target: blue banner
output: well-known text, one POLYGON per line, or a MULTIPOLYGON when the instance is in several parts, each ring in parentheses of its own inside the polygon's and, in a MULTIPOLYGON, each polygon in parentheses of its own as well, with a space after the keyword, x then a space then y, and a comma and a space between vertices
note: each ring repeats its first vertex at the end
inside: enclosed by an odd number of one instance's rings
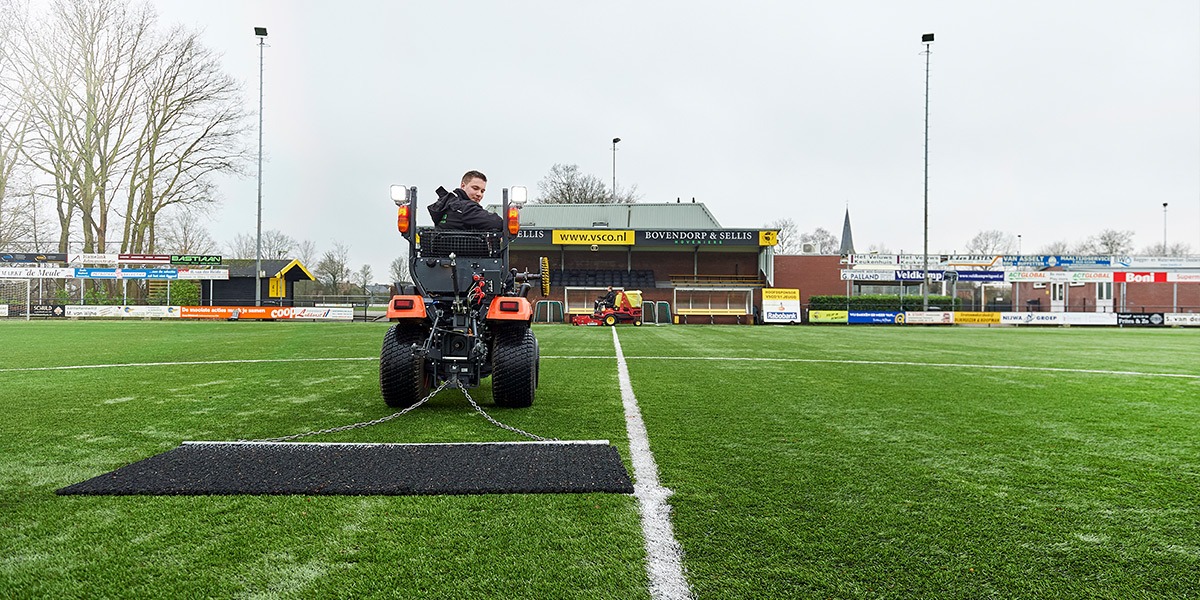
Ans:
MULTIPOLYGON (((970 282, 1001 282, 1005 280, 1003 271, 967 271, 956 271, 959 281, 970 282)), ((923 271, 919 269, 895 270, 895 281, 923 281, 923 271)), ((940 270, 929 270, 930 281, 939 282, 944 280, 946 271, 940 270)))
POLYGON ((904 324, 904 312, 880 311, 850 311, 848 317, 848 323, 855 324, 904 324))
POLYGON ((134 269, 112 268, 75 268, 75 278, 102 279, 178 279, 178 269, 134 269))

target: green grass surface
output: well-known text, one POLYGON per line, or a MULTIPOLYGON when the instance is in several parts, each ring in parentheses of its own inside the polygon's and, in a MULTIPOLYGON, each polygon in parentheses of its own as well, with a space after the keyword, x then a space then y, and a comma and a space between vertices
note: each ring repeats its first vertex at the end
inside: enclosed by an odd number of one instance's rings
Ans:
MULTIPOLYGON (((662 479, 668 489, 689 580, 700 598, 1046 598, 1197 598, 1200 582, 1200 330, 829 327, 648 327, 618 329, 662 479)), ((635 498, 604 494, 417 497, 58 497, 54 490, 178 446, 181 441, 270 437, 390 415, 378 396, 376 357, 385 326, 361 324, 155 322, 3 322, 0 329, 0 597, 194 597, 647 598, 643 546, 635 498), (59 370, 16 370, 37 367, 179 362, 210 363, 59 370)), ((611 439, 629 459, 610 329, 538 326, 543 362, 537 402, 530 410, 493 409, 487 384, 473 393, 499 420, 534 433, 565 439, 611 439)), ((516 440, 483 420, 460 397, 447 392, 411 414, 376 427, 322 437, 314 441, 426 442, 516 440)))

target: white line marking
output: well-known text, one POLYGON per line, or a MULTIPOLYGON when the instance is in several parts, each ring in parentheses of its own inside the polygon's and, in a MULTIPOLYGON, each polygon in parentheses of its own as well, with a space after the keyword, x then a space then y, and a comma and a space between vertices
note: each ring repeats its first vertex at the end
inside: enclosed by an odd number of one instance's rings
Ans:
POLYGON ((180 445, 240 445, 306 447, 318 446, 325 447, 383 447, 406 446, 473 446, 482 445, 491 446, 540 445, 610 445, 610 440, 547 440, 540 441, 498 442, 420 443, 352 443, 322 442, 270 442, 248 441, 183 441, 180 445))
POLYGON ((619 384, 626 418, 631 457, 635 473, 634 495, 638 499, 647 556, 647 570, 651 597, 655 599, 686 599, 693 598, 683 570, 681 547, 674 537, 670 514, 672 509, 666 501, 673 492, 659 484, 657 466, 649 446, 648 437, 636 398, 633 392, 627 367, 615 326, 612 330, 618 366, 619 384))
MULTIPOLYGON (((993 365, 950 363, 928 363, 905 361, 883 361, 830 359, 743 357, 639 356, 627 360, 684 360, 717 361, 779 362, 870 365, 912 366, 921 367, 1035 371, 1167 378, 1200 379, 1200 374, 1163 373, 1111 370, 1081 369, 1011 365, 993 365)), ((377 361, 379 357, 344 357, 340 358, 309 358, 253 359, 138 363, 125 363, 12 368, 0 368, 0 373, 13 372, 73 370, 108 368, 195 366, 227 364, 363 361, 377 361)), ((602 355, 542 355, 541 359, 566 360, 612 360, 618 357, 602 355)))

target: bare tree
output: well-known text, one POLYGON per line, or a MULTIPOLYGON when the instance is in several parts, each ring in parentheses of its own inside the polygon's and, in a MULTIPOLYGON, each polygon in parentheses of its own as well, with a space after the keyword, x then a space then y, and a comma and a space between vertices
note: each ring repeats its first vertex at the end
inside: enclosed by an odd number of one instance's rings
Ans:
POLYGON ((840 245, 840 240, 830 232, 822 228, 818 227, 813 232, 801 234, 799 240, 801 244, 813 244, 816 250, 821 253, 828 254, 835 254, 839 251, 840 245))
MULTIPOLYGON (((279 259, 291 257, 297 245, 294 239, 277 230, 267 230, 262 232, 261 258, 266 259, 279 259)), ((258 250, 257 246, 258 242, 256 234, 237 234, 233 240, 227 246, 228 255, 234 258, 256 258, 258 250)))
POLYGON ((372 282, 374 276, 372 268, 369 264, 364 264, 353 275, 353 283, 362 288, 363 293, 367 293, 367 288, 372 282))
POLYGON ((1041 249, 1041 253, 1047 255, 1062 255, 1074 253, 1073 252, 1072 248, 1068 242, 1064 240, 1060 240, 1049 243, 1041 249))
POLYGON ((1142 254, 1157 256, 1184 257, 1190 255, 1191 248, 1190 245, 1183 243, 1170 244, 1164 247, 1163 243, 1157 243, 1142 250, 1142 254))
POLYGON ((349 251, 347 246, 340 242, 335 242, 332 249, 323 254, 315 269, 314 274, 326 292, 330 294, 344 294, 351 278, 351 271, 348 265, 348 257, 349 251))
POLYGON ((969 241, 966 247, 967 253, 974 254, 1005 254, 1010 253, 1016 244, 1015 237, 1010 234, 1005 233, 998 230, 985 230, 978 233, 969 241))
POLYGON ((1084 254, 1110 255, 1127 254, 1131 253, 1133 249, 1133 231, 1122 231, 1106 229, 1084 241, 1079 247, 1079 253, 1084 254))
POLYGON ((155 251, 155 221, 160 211, 169 206, 202 204, 214 201, 211 173, 238 172, 249 157, 242 143, 244 112, 240 107, 236 82, 221 71, 217 56, 198 42, 198 34, 176 28, 167 34, 156 50, 141 86, 139 115, 143 121, 131 158, 129 187, 127 191, 122 251, 138 253, 155 251))
POLYGON ((157 250, 165 253, 176 254, 216 254, 216 245, 205 226, 202 215, 190 210, 174 211, 158 222, 158 228, 162 231, 158 235, 156 245, 157 250))
POLYGON ((392 282, 402 284, 411 282, 409 273, 408 260, 407 256, 398 256, 390 263, 389 274, 392 282))
POLYGON ((577 165, 554 164, 549 173, 538 183, 539 195, 535 201, 545 204, 567 204, 610 203, 612 199, 604 182, 596 176, 582 173, 577 165))
POLYGON ((306 266, 314 264, 316 253, 316 244, 310 240, 304 240, 297 242, 293 253, 300 262, 306 266))
POLYGON ((801 253, 802 244, 798 233, 798 229, 793 219, 789 218, 780 218, 766 224, 764 228, 773 229, 778 229, 777 244, 775 247, 774 253, 778 255, 792 255, 801 253))
POLYGON ((48 184, 37 195, 54 205, 58 222, 58 249, 65 252, 72 237, 87 251, 155 252, 155 218, 160 209, 176 204, 209 202, 212 198, 211 172, 235 171, 248 154, 240 149, 242 112, 233 80, 221 73, 215 54, 199 46, 197 34, 175 29, 163 35, 156 33, 156 16, 150 3, 133 4, 131 0, 52 0, 45 11, 20 28, 5 52, 13 69, 1 66, 3 85, 21 92, 18 114, 28 122, 28 135, 19 148, 20 159, 48 184))

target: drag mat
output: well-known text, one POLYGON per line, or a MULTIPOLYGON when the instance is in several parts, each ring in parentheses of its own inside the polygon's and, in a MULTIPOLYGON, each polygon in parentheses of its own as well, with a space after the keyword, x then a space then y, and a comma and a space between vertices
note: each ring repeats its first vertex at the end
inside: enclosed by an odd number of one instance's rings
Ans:
POLYGON ((459 444, 385 444, 238 442, 183 442, 182 446, 56 491, 61 495, 245 495, 414 495, 524 493, 633 493, 632 483, 615 447, 606 440, 459 444))

